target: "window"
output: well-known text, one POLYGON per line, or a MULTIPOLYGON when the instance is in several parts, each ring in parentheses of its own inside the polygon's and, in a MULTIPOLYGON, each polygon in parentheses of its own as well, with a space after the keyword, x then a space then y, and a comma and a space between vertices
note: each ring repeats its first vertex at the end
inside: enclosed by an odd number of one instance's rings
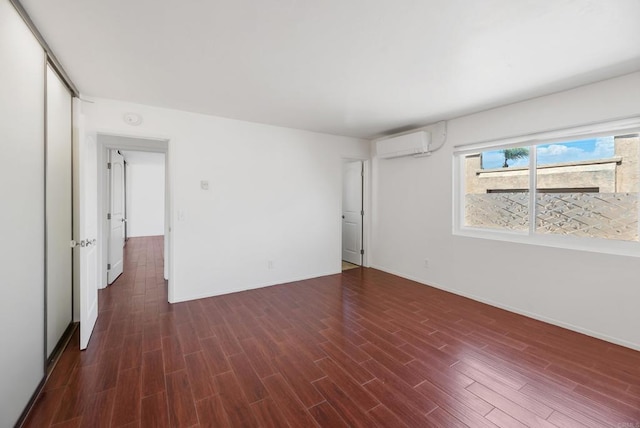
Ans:
POLYGON ((640 118, 533 135, 502 141, 457 147, 454 153, 456 169, 456 183, 454 233, 458 234, 607 252, 640 255, 638 195, 640 191, 640 118))

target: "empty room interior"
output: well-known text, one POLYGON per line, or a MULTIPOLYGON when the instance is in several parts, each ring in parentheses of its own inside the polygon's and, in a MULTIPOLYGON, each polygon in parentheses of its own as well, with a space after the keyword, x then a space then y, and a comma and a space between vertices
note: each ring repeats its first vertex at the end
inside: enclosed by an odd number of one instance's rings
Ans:
POLYGON ((640 427, 640 4, 637 0, 345 1, 74 1, 0 0, 0 140, 2 144, 0 262, 4 295, 0 302, 0 427, 640 427))

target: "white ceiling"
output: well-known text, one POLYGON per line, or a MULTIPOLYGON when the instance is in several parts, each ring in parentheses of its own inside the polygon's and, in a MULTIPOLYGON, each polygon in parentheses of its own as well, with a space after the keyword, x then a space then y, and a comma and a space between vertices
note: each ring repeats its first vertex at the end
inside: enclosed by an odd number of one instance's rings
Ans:
POLYGON ((640 70, 640 0, 193 0, 21 0, 25 8, 82 94, 347 136, 371 137, 513 102, 640 70))

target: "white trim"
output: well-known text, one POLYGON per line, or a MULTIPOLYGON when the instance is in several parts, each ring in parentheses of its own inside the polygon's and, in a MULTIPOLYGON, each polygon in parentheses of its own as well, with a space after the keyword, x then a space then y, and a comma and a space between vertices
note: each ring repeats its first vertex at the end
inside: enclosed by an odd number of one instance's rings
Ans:
POLYGON ((453 235, 464 237, 495 240, 530 245, 534 245, 573 250, 617 255, 633 257, 640 257, 640 243, 633 241, 622 241, 583 237, 574 237, 563 235, 550 235, 538 234, 530 235, 526 232, 521 232, 505 230, 497 230, 466 227, 461 227, 454 231, 453 235))
POLYGON ((268 287, 288 284, 300 281, 308 280, 323 277, 342 274, 341 269, 337 271, 332 270, 332 271, 301 276, 297 276, 273 281, 269 281, 248 285, 242 285, 235 287, 228 287, 210 292, 182 296, 176 299, 170 301, 170 303, 177 303, 212 297, 234 293, 258 289, 268 287))
POLYGON ((371 259, 371 237, 372 233, 371 229, 372 225, 372 215, 373 211, 371 194, 372 182, 371 176, 372 166, 370 158, 363 160, 363 207, 365 211, 363 221, 363 248, 365 252, 363 256, 362 263, 362 267, 369 267, 371 259))
POLYGON ((640 343, 635 343, 592 330, 584 328, 549 317, 534 313, 488 299, 430 282, 426 283, 423 279, 409 275, 403 274, 393 270, 375 264, 372 268, 406 279, 419 283, 419 284, 431 287, 460 296, 504 310, 553 325, 565 328, 569 330, 635 350, 640 351, 640 343))
POLYGON ((452 167, 453 174, 452 187, 452 211, 453 215, 452 224, 452 234, 456 234, 456 232, 459 228, 464 218, 464 205, 461 201, 460 195, 466 195, 465 182, 465 177, 462 175, 465 173, 464 164, 464 156, 453 155, 452 159, 453 164, 452 167))
POLYGON ((530 189, 537 189, 537 150, 534 146, 529 149, 529 167, 528 171, 529 175, 529 216, 528 220, 529 224, 528 235, 531 236, 535 235, 536 231, 536 226, 537 206, 536 202, 537 192, 530 189))

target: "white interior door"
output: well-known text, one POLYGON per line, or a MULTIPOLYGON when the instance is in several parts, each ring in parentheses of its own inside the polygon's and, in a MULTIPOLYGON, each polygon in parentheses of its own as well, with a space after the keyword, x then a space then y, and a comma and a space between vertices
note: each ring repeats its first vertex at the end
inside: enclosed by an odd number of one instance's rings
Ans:
POLYGON ((115 150, 110 150, 110 198, 109 219, 108 270, 107 274, 108 284, 112 284, 123 271, 124 224, 124 157, 115 150))
POLYGON ((71 94, 53 69, 47 67, 47 106, 46 174, 46 233, 47 251, 46 266, 47 320, 46 324, 47 336, 47 358, 51 357, 53 351, 72 321, 72 250, 69 244, 72 239, 72 132, 71 125, 72 99, 71 94))
POLYGON ((79 292, 80 349, 86 349, 98 316, 98 253, 96 243, 96 239, 98 232, 98 220, 97 197, 98 193, 97 180, 97 147, 95 134, 84 135, 83 117, 79 113, 79 107, 80 101, 75 100, 76 114, 74 120, 74 149, 76 170, 74 176, 75 203, 77 223, 77 228, 75 232, 76 240, 80 245, 75 248, 75 255, 78 268, 79 292))
POLYGON ((342 212, 342 259, 351 263, 362 265, 362 225, 363 217, 362 213, 363 207, 362 182, 363 164, 360 160, 353 162, 345 162, 343 165, 343 189, 342 212))

